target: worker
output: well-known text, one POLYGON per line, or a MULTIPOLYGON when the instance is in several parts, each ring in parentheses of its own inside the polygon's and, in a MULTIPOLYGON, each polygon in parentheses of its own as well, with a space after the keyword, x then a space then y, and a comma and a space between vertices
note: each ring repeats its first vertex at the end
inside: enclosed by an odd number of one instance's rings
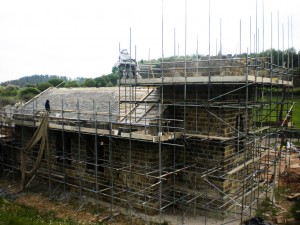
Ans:
POLYGON ((50 101, 47 99, 45 103, 45 107, 46 111, 50 112, 50 101))

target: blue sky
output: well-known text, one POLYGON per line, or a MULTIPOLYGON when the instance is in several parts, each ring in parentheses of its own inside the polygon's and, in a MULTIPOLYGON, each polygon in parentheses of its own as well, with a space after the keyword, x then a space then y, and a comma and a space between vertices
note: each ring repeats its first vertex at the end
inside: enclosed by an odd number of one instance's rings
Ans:
POLYGON ((293 46, 300 52, 300 15, 297 11, 300 5, 300 1, 294 0, 196 0, 102 0, 0 0, 0 82, 36 74, 42 74, 66 76, 72 78, 81 77, 92 78, 110 73, 112 67, 118 58, 119 47, 128 49, 136 60, 162 57, 162 53, 165 57, 177 54, 195 54, 198 46, 198 53, 215 55, 220 49, 220 39, 221 41, 223 54, 231 54, 254 51, 254 47, 257 43, 259 51, 269 49, 272 43, 273 48, 282 50, 293 46), (209 1, 210 3, 210 18, 209 15, 209 1))

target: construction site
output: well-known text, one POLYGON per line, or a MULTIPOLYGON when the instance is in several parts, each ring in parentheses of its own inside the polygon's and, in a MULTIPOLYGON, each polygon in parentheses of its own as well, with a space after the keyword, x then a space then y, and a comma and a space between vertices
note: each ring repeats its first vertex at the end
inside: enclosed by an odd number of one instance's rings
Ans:
MULTIPOLYGON (((112 214, 121 209, 129 215, 140 216, 146 223, 154 215, 161 222, 166 220, 171 212, 179 222, 190 216, 200 218, 200 224, 212 224, 208 219, 213 218, 216 224, 240 222, 252 216, 256 209, 260 197, 270 195, 280 180, 284 178, 289 161, 288 154, 275 152, 286 148, 285 130, 292 125, 291 111, 293 104, 290 91, 293 86, 293 80, 288 68, 276 66, 267 58, 241 58, 211 57, 188 61, 165 61, 158 65, 145 65, 140 67, 139 78, 120 78, 118 87, 104 88, 50 88, 20 107, 6 107, 1 116, 1 177, 9 177, 18 181, 22 190, 32 185, 46 185, 50 197, 60 192, 78 192, 78 208, 89 201, 96 205, 108 204, 112 214), (51 102, 51 112, 45 111, 44 104, 47 99, 51 102)), ((133 71, 131 66, 124 68, 126 75, 133 71)))
POLYGON ((178 57, 162 58, 159 62, 138 64, 130 52, 122 50, 117 65, 120 75, 117 87, 81 88, 50 87, 26 103, 1 109, 0 130, 0 178, 18 183, 18 193, 34 187, 47 195, 50 200, 68 193, 76 193, 76 205, 79 210, 88 204, 93 205, 97 211, 104 207, 108 208, 111 219, 118 213, 125 214, 129 220, 128 224, 135 224, 132 218, 138 218, 145 224, 162 224, 167 221, 172 224, 240 224, 255 216, 261 199, 269 199, 275 203, 274 192, 280 183, 287 180, 290 159, 291 141, 290 130, 293 126, 293 63, 289 61, 285 62, 273 62, 273 55, 258 56, 257 52, 252 54, 226 55, 220 54, 204 56, 198 55, 183 59, 178 57), (51 110, 45 110, 45 103, 49 99, 51 110))

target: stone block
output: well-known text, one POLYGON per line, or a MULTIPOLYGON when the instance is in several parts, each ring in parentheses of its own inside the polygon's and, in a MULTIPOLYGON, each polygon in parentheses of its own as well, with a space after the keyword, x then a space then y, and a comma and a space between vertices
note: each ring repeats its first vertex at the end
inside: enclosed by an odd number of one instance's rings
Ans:
POLYGON ((277 216, 275 219, 276 223, 279 224, 284 224, 285 223, 285 219, 284 216, 277 216))

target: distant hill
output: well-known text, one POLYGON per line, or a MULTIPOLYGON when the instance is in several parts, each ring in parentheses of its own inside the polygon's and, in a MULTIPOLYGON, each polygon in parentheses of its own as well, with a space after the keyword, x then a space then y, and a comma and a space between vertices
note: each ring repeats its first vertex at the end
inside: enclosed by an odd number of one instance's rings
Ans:
MULTIPOLYGON (((16 85, 20 87, 23 87, 29 84, 34 85, 35 85, 46 82, 51 79, 58 78, 63 80, 66 81, 71 80, 66 77, 67 76, 49 75, 33 75, 29 76, 25 76, 18 79, 4 82, 1 83, 2 86, 12 85, 16 85)), ((84 78, 78 78, 75 80, 84 80, 84 78)))

